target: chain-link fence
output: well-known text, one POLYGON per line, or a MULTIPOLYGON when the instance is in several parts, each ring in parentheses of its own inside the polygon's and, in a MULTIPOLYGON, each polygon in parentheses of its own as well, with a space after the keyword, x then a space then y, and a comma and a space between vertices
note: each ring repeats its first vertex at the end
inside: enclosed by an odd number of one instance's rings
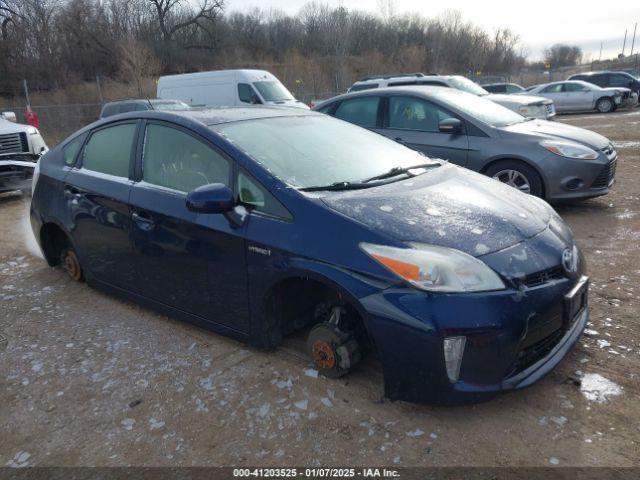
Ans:
MULTIPOLYGON (((32 105, 30 109, 38 115, 40 130, 47 144, 51 147, 58 143, 75 131, 96 120, 97 120, 102 106, 100 103, 90 103, 86 104, 56 105, 32 105)), ((26 123, 26 109, 25 105, 5 104, 0 107, 0 111, 10 111, 15 113, 17 118, 17 123, 26 123)))

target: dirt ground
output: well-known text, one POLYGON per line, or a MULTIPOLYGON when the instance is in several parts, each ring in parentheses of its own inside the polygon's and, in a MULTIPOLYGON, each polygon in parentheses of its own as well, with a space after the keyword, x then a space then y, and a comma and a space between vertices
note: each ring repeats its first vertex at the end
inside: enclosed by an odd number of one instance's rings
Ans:
POLYGON ((570 224, 586 256, 591 279, 591 325, 575 349, 549 376, 528 389, 502 395, 487 403, 467 407, 441 408, 383 401, 380 368, 372 359, 341 381, 313 377, 296 339, 272 353, 257 351, 213 333, 165 317, 74 283, 59 269, 50 269, 38 255, 26 223, 28 200, 17 195, 0 196, 0 336, 0 397, 0 466, 246 465, 261 466, 365 465, 410 466, 640 466, 640 297, 640 111, 563 117, 559 120, 595 130, 614 140, 620 154, 616 184, 610 195, 557 209, 570 224), (600 374, 622 390, 604 400, 587 396, 576 383, 579 374, 600 374))

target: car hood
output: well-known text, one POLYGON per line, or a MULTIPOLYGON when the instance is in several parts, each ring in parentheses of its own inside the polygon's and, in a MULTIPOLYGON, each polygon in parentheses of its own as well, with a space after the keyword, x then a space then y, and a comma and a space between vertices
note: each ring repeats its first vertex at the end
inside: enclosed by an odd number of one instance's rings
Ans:
POLYGON ((512 125, 502 128, 503 131, 519 133, 538 136, 544 139, 554 138, 555 139, 564 139, 578 142, 599 150, 606 148, 611 142, 605 137, 592 131, 571 125, 561 123, 542 120, 532 120, 512 125))
POLYGON ((368 189, 343 192, 327 192, 321 199, 327 206, 377 231, 404 242, 416 242, 458 249, 474 256, 485 255, 514 245, 541 232, 549 224, 551 208, 543 201, 527 195, 490 178, 450 164, 445 165, 413 178, 368 189))
POLYGON ((507 94, 490 94, 482 97, 500 104, 521 105, 528 105, 547 104, 552 103, 552 100, 542 97, 525 94, 505 95, 507 94))
POLYGON ((28 127, 30 126, 12 122, 5 119, 0 119, 0 134, 10 134, 14 133, 27 132, 28 127))

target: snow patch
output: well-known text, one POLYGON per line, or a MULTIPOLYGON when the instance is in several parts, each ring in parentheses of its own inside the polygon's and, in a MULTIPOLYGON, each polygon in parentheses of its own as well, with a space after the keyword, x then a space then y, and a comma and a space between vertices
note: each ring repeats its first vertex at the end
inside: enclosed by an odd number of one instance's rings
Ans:
POLYGON ((590 401, 598 403, 607 403, 610 397, 617 396, 622 393, 622 387, 607 379, 599 374, 586 374, 582 377, 580 389, 584 396, 590 401))

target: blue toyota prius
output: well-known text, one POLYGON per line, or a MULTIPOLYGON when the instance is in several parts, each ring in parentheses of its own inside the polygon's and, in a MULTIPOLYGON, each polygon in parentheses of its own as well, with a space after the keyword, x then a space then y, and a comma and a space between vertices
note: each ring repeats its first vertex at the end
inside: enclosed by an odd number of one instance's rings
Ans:
POLYGON ((87 126, 46 154, 35 175, 31 215, 32 227, 49 265, 63 265, 71 278, 244 341, 261 348, 275 347, 290 332, 306 329, 308 353, 319 371, 330 378, 350 372, 366 354, 375 354, 382 364, 386 397, 416 402, 450 404, 478 401, 501 391, 528 386, 553 369, 576 343, 588 320, 586 265, 568 227, 545 202, 485 176, 422 155, 373 132, 315 112, 257 107, 177 112, 135 112, 111 117, 87 126))

